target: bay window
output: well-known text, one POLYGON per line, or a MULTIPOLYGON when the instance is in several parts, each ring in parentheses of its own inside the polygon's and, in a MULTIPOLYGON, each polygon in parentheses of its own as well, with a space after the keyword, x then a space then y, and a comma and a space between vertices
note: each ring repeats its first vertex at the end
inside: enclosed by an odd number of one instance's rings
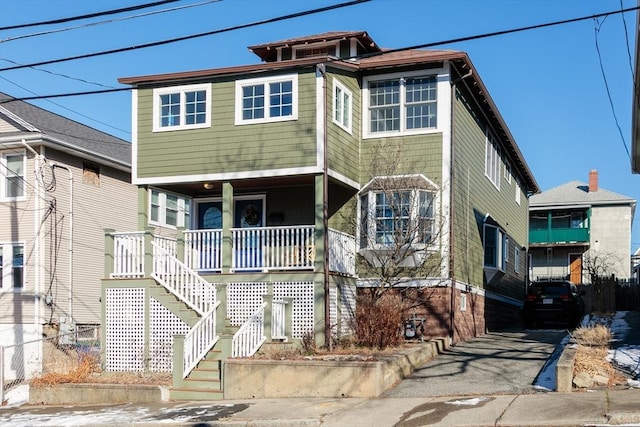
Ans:
POLYGON ((483 242, 484 248, 484 266, 490 268, 494 268, 505 272, 508 246, 508 239, 504 230, 497 226, 486 224, 484 226, 484 238, 483 242))

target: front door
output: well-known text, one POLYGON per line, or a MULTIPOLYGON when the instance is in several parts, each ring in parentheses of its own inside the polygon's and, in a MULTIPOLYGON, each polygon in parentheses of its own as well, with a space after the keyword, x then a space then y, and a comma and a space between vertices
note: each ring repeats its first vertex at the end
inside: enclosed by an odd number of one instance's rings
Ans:
POLYGON ((582 254, 572 253, 574 254, 569 254, 569 265, 570 275, 569 279, 572 283, 577 284, 582 284, 582 254))

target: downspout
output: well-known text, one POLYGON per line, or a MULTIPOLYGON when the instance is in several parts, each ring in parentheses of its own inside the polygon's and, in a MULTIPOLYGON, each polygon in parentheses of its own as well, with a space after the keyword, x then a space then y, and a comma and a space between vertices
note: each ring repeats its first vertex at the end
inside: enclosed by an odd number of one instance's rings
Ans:
POLYGON ((328 211, 328 161, 327 150, 328 146, 327 135, 327 97, 326 93, 327 87, 326 68, 324 63, 316 65, 316 71, 322 76, 322 124, 323 164, 322 168, 323 178, 323 214, 322 212, 324 250, 323 253, 323 274, 325 301, 324 310, 325 344, 330 351, 332 348, 330 314, 330 295, 329 266, 328 211))
MULTIPOLYGON (((41 155, 30 146, 27 144, 25 139, 21 139, 21 144, 30 152, 34 155, 34 170, 35 182, 34 187, 37 194, 35 198, 35 216, 34 237, 35 267, 35 286, 34 291, 35 299, 37 300, 41 298, 41 279, 40 275, 41 255, 40 251, 41 245, 41 240, 39 236, 42 218, 38 216, 37 212, 41 212, 40 206, 41 194, 40 195, 42 179, 38 179, 38 177, 40 162, 44 156, 41 155)), ((38 325, 39 323, 41 303, 39 301, 35 304, 34 317, 34 323, 38 325)))
POLYGON ((53 161, 49 163, 51 167, 65 169, 69 175, 69 216, 70 227, 69 225, 69 290, 68 303, 69 305, 68 314, 73 324, 73 245, 74 247, 73 234, 73 175, 70 167, 53 161))

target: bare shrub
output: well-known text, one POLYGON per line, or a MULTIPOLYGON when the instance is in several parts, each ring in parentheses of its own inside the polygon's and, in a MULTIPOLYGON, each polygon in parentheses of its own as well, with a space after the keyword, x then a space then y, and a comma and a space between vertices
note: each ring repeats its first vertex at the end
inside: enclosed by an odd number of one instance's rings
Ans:
POLYGON ((588 346, 601 346, 603 347, 608 346, 611 340, 612 336, 611 330, 604 325, 598 324, 600 325, 588 326, 583 326, 574 330, 572 335, 577 344, 588 346))
POLYGON ((31 385, 36 386, 47 386, 65 383, 80 383, 85 382, 95 373, 99 371, 99 359, 97 355, 86 352, 78 355, 77 362, 74 367, 70 367, 65 372, 61 372, 53 370, 49 372, 44 373, 41 377, 35 378, 31 381, 31 385))
POLYGON ((356 338, 356 344, 365 347, 383 349, 388 347, 397 346, 403 342, 402 327, 403 322, 407 309, 406 304, 399 295, 388 293, 378 298, 374 298, 365 294, 357 297, 355 323, 354 329, 356 338))
POLYGON ((309 355, 313 355, 317 353, 317 347, 313 331, 309 331, 303 335, 302 342, 303 350, 304 354, 309 355))

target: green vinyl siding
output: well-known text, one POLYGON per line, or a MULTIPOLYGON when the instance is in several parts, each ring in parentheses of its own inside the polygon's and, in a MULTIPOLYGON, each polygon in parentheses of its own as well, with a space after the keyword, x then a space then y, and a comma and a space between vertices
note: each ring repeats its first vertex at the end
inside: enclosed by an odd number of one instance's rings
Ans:
POLYGON ((385 176, 415 174, 422 174, 441 187, 442 177, 442 134, 438 133, 428 134, 366 139, 362 141, 361 162, 361 172, 360 181, 363 186, 375 176, 385 176))
MULTIPOLYGON (((516 183, 513 177, 510 183, 502 176, 504 168, 500 169, 501 178, 499 191, 485 174, 485 138, 484 126, 464 99, 460 93, 456 93, 453 108, 454 112, 453 183, 453 209, 454 274, 457 280, 473 284, 483 283, 483 249, 482 240, 484 216, 488 214, 504 229, 509 239, 509 253, 506 273, 497 286, 499 293, 517 298, 523 297, 521 287, 524 282, 526 273, 525 252, 520 249, 519 275, 514 272, 514 247, 526 246, 527 234, 528 200, 521 194, 520 204, 515 202, 516 183)), ((512 173, 516 169, 512 164, 512 173)))
POLYGON ((360 127, 361 123, 361 92, 357 78, 347 75, 331 74, 327 81, 326 89, 328 97, 326 116, 327 123, 328 157, 328 165, 329 169, 349 178, 356 182, 358 181, 359 171, 359 143, 361 131, 360 127), (336 79, 351 92, 352 97, 351 134, 333 122, 333 116, 334 100, 335 94, 333 90, 333 79, 336 79))
POLYGON ((211 173, 230 173, 274 169, 307 167, 316 165, 316 109, 315 76, 313 72, 298 74, 298 120, 243 125, 235 126, 235 81, 230 79, 212 81, 211 128, 205 128, 151 133, 153 116, 153 89, 140 89, 138 97, 138 178, 197 175, 211 173))

